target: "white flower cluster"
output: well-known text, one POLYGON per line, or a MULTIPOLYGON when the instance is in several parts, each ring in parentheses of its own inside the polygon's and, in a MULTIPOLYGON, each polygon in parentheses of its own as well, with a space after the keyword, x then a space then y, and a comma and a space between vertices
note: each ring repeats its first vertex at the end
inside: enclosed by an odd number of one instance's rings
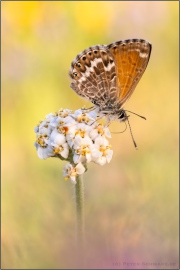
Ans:
POLYGON ((81 108, 73 113, 71 110, 65 109, 61 109, 54 114, 51 113, 46 116, 45 120, 42 121, 35 127, 36 139, 35 145, 39 159, 45 159, 49 157, 56 157, 70 162, 65 165, 63 175, 66 180, 70 178, 72 182, 76 183, 76 179, 77 175, 83 174, 85 171, 86 164, 92 161, 100 165, 104 165, 107 161, 109 163, 112 157, 113 151, 111 150, 111 146, 106 138, 110 138, 111 136, 109 128, 99 123, 97 120, 100 116, 97 109, 87 112, 81 108))

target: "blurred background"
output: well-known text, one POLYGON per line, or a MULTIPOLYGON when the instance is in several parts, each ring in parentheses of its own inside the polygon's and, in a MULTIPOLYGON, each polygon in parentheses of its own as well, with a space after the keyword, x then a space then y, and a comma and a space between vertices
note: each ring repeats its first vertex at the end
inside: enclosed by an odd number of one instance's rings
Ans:
MULTIPOLYGON (((131 127, 139 149, 137 152, 133 145, 129 130, 121 134, 112 134, 111 142, 114 152, 111 162, 102 167, 95 164, 89 164, 89 169, 85 176, 85 210, 86 232, 86 268, 159 269, 178 269, 178 151, 179 145, 178 134, 178 116, 179 106, 178 101, 179 75, 178 60, 178 37, 179 2, 171 1, 77 2, 14 1, 1 3, 2 13, 2 181, 2 268, 18 269, 41 268, 80 268, 82 264, 76 259, 75 232, 75 218, 74 185, 69 181, 64 181, 61 169, 66 163, 55 159, 39 160, 34 145, 35 139, 34 127, 50 112, 54 112, 61 108, 77 109, 91 104, 81 99, 71 90, 68 74, 71 62, 82 50, 97 44, 108 44, 122 39, 137 38, 145 39, 152 43, 152 53, 148 67, 131 98, 126 104, 125 108, 147 117, 147 122, 131 114, 130 119, 131 127)), ((110 131, 123 131, 124 124, 112 123, 110 131)))

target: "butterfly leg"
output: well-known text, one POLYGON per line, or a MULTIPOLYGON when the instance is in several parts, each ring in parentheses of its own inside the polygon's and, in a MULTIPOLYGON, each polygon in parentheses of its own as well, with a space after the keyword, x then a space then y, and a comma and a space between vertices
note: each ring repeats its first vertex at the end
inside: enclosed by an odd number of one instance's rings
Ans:
POLYGON ((95 106, 94 106, 87 108, 83 107, 81 108, 83 112, 84 111, 87 113, 92 111, 96 109, 98 107, 95 106))
POLYGON ((109 115, 105 116, 107 117, 107 124, 104 126, 107 127, 113 122, 111 121, 116 121, 118 118, 118 116, 117 116, 112 119, 111 119, 109 115))
POLYGON ((93 122, 90 124, 90 126, 97 122, 99 120, 103 118, 105 116, 103 115, 101 116, 97 116, 97 119, 93 122))

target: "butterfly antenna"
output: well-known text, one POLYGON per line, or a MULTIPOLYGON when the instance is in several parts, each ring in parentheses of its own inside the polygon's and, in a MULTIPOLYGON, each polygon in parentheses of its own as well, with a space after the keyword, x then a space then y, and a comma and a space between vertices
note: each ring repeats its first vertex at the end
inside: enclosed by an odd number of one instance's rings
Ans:
POLYGON ((130 131, 133 142, 136 149, 137 151, 138 149, 138 148, 133 136, 130 124, 127 116, 127 120, 129 127, 130 131))
POLYGON ((145 120, 147 119, 145 117, 131 111, 127 110, 126 111, 138 116, 141 118, 143 118, 145 120))

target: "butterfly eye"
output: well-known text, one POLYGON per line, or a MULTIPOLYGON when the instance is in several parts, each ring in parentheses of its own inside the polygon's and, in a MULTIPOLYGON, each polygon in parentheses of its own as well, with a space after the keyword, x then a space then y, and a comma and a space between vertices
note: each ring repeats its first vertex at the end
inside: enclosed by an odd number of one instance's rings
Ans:
POLYGON ((82 58, 85 62, 86 58, 84 55, 82 58))

